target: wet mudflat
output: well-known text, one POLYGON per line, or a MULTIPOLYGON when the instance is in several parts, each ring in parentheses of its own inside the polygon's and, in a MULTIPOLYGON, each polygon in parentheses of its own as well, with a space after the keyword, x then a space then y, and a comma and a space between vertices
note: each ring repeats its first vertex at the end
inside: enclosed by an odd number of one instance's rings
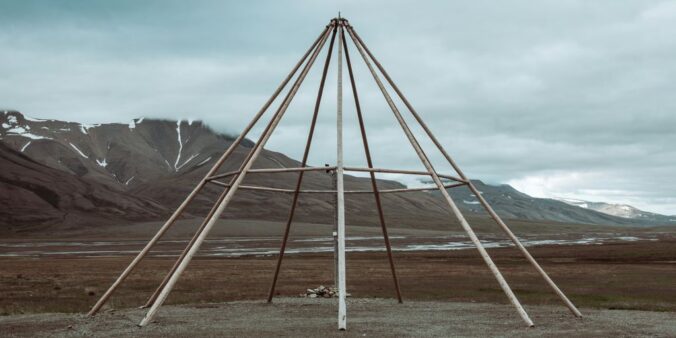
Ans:
MULTIPOLYGON (((19 239, 0 241, 0 257, 99 257, 128 256, 139 252, 146 244, 148 240, 93 240, 84 238, 79 240, 49 240, 19 239)), ((598 245, 627 242, 657 241, 668 236, 663 233, 630 233, 617 232, 611 233, 541 234, 521 236, 520 240, 526 247, 548 245, 598 245)), ((276 237, 267 237, 247 236, 207 239, 201 247, 198 256, 211 257, 271 256, 279 252, 280 239, 276 237)), ((442 251, 474 249, 474 245, 462 234, 454 235, 390 235, 393 250, 400 252, 423 251, 442 251)), ((286 254, 317 253, 330 253, 334 251, 334 238, 329 236, 304 236, 291 239, 286 254)), ((376 252, 385 250, 382 236, 348 236, 346 250, 350 252, 376 252)), ((154 257, 178 257, 189 241, 185 239, 160 240, 150 254, 154 257)), ((482 236, 482 243, 487 248, 509 247, 513 244, 504 236, 488 235, 482 236)))

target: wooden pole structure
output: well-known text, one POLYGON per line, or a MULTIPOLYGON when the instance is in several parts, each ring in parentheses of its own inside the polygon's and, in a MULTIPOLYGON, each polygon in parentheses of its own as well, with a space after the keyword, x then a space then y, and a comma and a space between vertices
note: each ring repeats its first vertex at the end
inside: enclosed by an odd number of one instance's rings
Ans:
POLYGON ((327 27, 317 38, 287 76, 278 87, 269 99, 235 140, 188 196, 174 212, 171 216, 133 260, 91 309, 87 316, 94 316, 107 301, 113 293, 143 259, 159 240, 174 223, 193 199, 194 199, 207 183, 207 178, 215 174, 221 167, 225 161, 237 147, 262 116, 293 76, 309 55, 316 47, 325 35, 329 28, 327 27))
MULTIPOLYGON (((333 31, 326 58, 318 91, 313 114, 307 139, 302 160, 301 167, 306 167, 308 158, 314 134, 315 128, 320 106, 326 78, 332 54, 337 29, 337 25, 334 25, 333 31)), ((295 212, 298 202, 300 192, 305 171, 300 171, 298 177, 294 194, 292 200, 291 207, 286 224, 279 255, 272 282, 269 291, 267 302, 270 303, 274 295, 275 289, 288 240, 291 226, 294 218, 295 212)))
POLYGON ((497 214, 467 176, 459 168, 349 23, 338 15, 321 33, 264 105, 193 190, 97 302, 89 312, 89 316, 96 314, 121 284, 181 215, 207 183, 212 183, 224 189, 162 282, 145 304, 149 309, 139 326, 145 326, 152 320, 169 295, 178 280, 239 189, 293 194, 292 202, 286 224, 275 272, 268 296, 268 303, 272 300, 300 193, 329 193, 335 196, 334 258, 335 262, 334 285, 338 290, 338 330, 345 330, 347 326, 346 281, 346 239, 345 194, 373 193, 375 201, 398 301, 402 302, 401 294, 382 206, 381 194, 415 191, 438 190, 468 236, 511 303, 528 327, 533 323, 488 253, 448 192, 448 188, 466 185, 477 198, 483 207, 575 316, 582 317, 581 313, 551 279, 497 214), (346 29, 396 119, 426 170, 421 171, 374 168, 345 33, 346 29), (279 168, 251 169, 283 117, 327 41, 331 37, 301 164, 299 168, 279 168), (336 36, 338 36, 337 67, 336 166, 308 167, 307 163, 316 125, 323 92, 336 36), (368 168, 344 167, 343 108, 343 52, 346 62, 368 168), (382 74, 413 116, 460 177, 438 173, 400 112, 379 76, 378 71, 382 74), (219 170, 302 66, 303 67, 293 84, 254 145, 236 171, 217 174, 219 170), (389 189, 379 190, 375 173, 394 173, 430 176, 436 187, 389 189), (298 171, 298 178, 294 189, 242 185, 246 175, 260 173, 281 173, 298 171), (305 171, 333 170, 334 187, 325 190, 317 189, 301 189, 305 171), (372 190, 344 190, 344 175, 346 171, 369 172, 372 190), (225 177, 232 177, 228 183, 217 180, 225 177), (443 184, 442 179, 452 180, 451 184, 443 184))
POLYGON ((340 41, 338 45, 337 69, 337 147, 336 174, 337 222, 338 244, 338 288, 339 302, 338 317, 338 330, 346 330, 346 284, 345 239, 345 220, 344 187, 343 148, 343 124, 342 107, 343 109, 342 76, 343 40, 344 38, 343 27, 339 25, 340 33, 340 41))
POLYGON ((408 109, 418 123, 463 181, 467 182, 469 188, 479 201, 484 209, 488 212, 491 217, 500 227, 525 257, 568 308, 572 314, 578 317, 583 317, 577 308, 560 289, 528 251, 510 229, 497 214, 475 186, 466 176, 457 164, 448 153, 404 95, 386 71, 369 50, 354 29, 350 27, 350 31, 356 39, 364 48, 366 52, 408 109))
POLYGON ((427 156, 422 149, 395 105, 370 62, 362 47, 355 38, 349 25, 346 27, 351 36, 356 47, 360 53, 373 77, 403 130, 419 157, 425 167, 432 177, 435 183, 463 228, 477 248, 480 254, 510 301, 526 324, 530 327, 535 326, 523 308, 499 270, 490 257, 471 227, 462 214, 453 200, 443 186, 443 183, 433 167, 427 156))
MULTIPOLYGON (((369 173, 380 223, 390 267, 393 279, 396 295, 399 303, 402 303, 402 298, 399 283, 396 272, 392 251, 385 220, 379 192, 376 180, 375 173, 372 171, 369 173)), ((372 169, 373 165, 364 123, 360 104, 348 49, 344 34, 344 30, 341 28, 341 39, 345 54, 345 59, 348 70, 357 115, 368 168, 372 169)))
POLYGON ((150 322, 173 288, 180 276, 187 266, 218 219, 232 199, 238 187, 244 179, 246 173, 251 167, 286 111, 289 105, 296 93, 327 39, 328 26, 325 30, 320 42, 315 49, 312 55, 282 104, 279 108, 270 124, 270 128, 264 134, 256 145, 253 154, 237 177, 224 198, 219 204, 215 212, 199 236, 165 286, 151 307, 146 315, 139 324, 139 326, 145 326, 150 322))

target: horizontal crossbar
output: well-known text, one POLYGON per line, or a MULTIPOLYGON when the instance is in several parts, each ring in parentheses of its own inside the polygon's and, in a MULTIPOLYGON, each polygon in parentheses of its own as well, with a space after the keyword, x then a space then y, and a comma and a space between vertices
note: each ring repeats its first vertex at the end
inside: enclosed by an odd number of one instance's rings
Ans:
MULTIPOLYGON (((287 193, 295 193, 295 189, 290 189, 267 187, 260 186, 240 185, 239 189, 274 192, 287 193)), ((419 188, 410 188, 390 189, 378 190, 379 193, 394 193, 438 190, 438 187, 423 187, 419 188)), ((336 193, 336 190, 303 189, 302 189, 297 192, 302 193, 336 193)), ((367 193, 372 194, 374 190, 345 190, 344 194, 363 194, 367 193)), ((229 187, 232 185, 216 180, 212 180, 211 183, 224 187, 229 187)), ((445 185, 444 188, 452 188, 466 185, 466 183, 456 183, 445 185)))
MULTIPOLYGON (((324 171, 335 170, 336 166, 326 166, 324 167, 307 167, 283 168, 250 169, 246 174, 273 173, 299 172, 312 171, 324 171)), ((373 168, 349 167, 344 167, 344 171, 349 172, 370 172, 387 173, 400 174, 417 175, 430 176, 429 172, 421 171, 395 169, 373 168)), ((241 171, 231 171, 225 173, 211 176, 205 179, 211 181, 239 174, 241 171)), ((449 175, 438 174, 439 177, 448 179, 465 184, 467 181, 461 178, 449 175)))
MULTIPOLYGON (((323 167, 309 167, 287 168, 277 168, 255 169, 251 169, 247 171, 247 174, 264 173, 278 173, 293 172, 316 171, 323 171, 334 170, 337 168, 334 166, 327 166, 323 167)), ((231 171, 223 174, 213 175, 205 179, 208 181, 218 179, 235 175, 240 173, 240 171, 231 171)))

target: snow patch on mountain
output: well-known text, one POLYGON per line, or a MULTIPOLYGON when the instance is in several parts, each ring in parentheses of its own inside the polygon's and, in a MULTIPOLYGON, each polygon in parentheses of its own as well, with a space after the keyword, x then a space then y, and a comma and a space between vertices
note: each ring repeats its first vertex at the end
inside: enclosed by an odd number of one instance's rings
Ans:
POLYGON ((23 116, 25 120, 33 122, 39 122, 50 121, 48 120, 42 119, 32 118, 28 116, 25 115, 23 116))
POLYGON ((105 168, 108 164, 106 159, 105 158, 102 160, 96 159, 97 164, 100 166, 105 168))
POLYGON ((181 137, 181 120, 177 120, 177 133, 178 143, 179 145, 178 152, 176 160, 174 164, 174 170, 178 171, 178 164, 180 160, 181 155, 183 146, 183 143, 181 137))
POLYGON ((23 152, 25 151, 27 147, 31 144, 32 141, 28 141, 21 149, 20 151, 23 152))
POLYGON ((141 118, 133 119, 129 122, 128 126, 130 130, 135 129, 137 125, 141 123, 142 122, 144 118, 142 116, 141 118))
POLYGON ((211 156, 206 159, 197 164, 196 166, 200 166, 206 163, 211 160, 212 157, 211 156))
POLYGON ((47 139, 51 139, 51 138, 34 134, 27 131, 27 129, 23 127, 18 126, 7 130, 8 136, 11 135, 21 136, 24 137, 29 138, 33 140, 47 139))
POLYGON ((87 124, 81 123, 80 126, 80 128, 83 134, 88 134, 88 130, 100 126, 100 124, 87 124))
POLYGON ((610 215, 624 218, 635 219, 650 217, 657 215, 652 213, 643 211, 630 205, 624 204, 617 204, 601 202, 593 202, 575 199, 562 198, 558 200, 568 204, 596 211, 610 215))
POLYGON ((20 125, 16 115, 8 114, 6 110, 4 115, 7 115, 6 122, 5 124, 3 121, 2 125, 3 129, 6 129, 7 136, 20 136, 28 138, 33 140, 46 139, 51 139, 51 138, 35 134, 30 132, 30 126, 26 125, 24 126, 20 125))
POLYGON ((72 143, 69 142, 70 146, 83 157, 86 158, 88 158, 88 156, 86 155, 78 148, 72 143))
POLYGON ((176 171, 178 171, 193 159, 199 155, 199 153, 191 156, 182 164, 176 167, 176 171))

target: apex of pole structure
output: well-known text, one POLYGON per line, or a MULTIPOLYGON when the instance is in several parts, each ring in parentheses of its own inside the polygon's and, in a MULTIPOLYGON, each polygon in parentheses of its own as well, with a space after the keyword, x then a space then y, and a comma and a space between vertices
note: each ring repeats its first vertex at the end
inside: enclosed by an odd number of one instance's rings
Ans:
POLYGON ((454 187, 467 186, 490 216, 561 300, 575 316, 582 317, 581 313, 551 279, 491 207, 471 181, 459 168, 355 30, 340 13, 323 30, 250 122, 166 222, 90 310, 89 316, 95 315, 180 216, 197 195, 209 184, 222 188, 220 195, 173 266, 145 305, 149 310, 138 326, 149 325, 171 292, 174 286, 208 235, 239 190, 249 190, 261 193, 287 193, 293 196, 280 245, 280 249, 267 300, 272 302, 300 195, 308 193, 330 194, 335 197, 336 227, 337 243, 334 254, 336 258, 336 283, 338 287, 338 329, 347 329, 346 276, 346 237, 345 198, 353 194, 372 194, 382 233, 384 246, 392 276, 394 293, 401 304, 402 298, 381 200, 382 193, 403 193, 411 191, 439 190, 446 204, 476 248, 500 287, 527 326, 534 325, 502 274, 447 190, 454 187), (375 167, 372 158, 348 45, 348 37, 366 66, 407 139, 424 167, 425 171, 400 170, 375 167), (272 168, 252 169, 253 165, 285 114, 328 40, 328 47, 307 137, 300 168, 272 168), (328 72, 332 59, 337 36, 338 42, 336 59, 337 69, 336 133, 336 165, 309 166, 308 161, 328 72), (349 167, 344 165, 343 130, 343 60, 346 66, 357 119, 368 167, 349 167), (220 172, 225 162, 234 160, 232 154, 284 90, 288 90, 260 135, 236 171, 220 172), (427 176, 435 183, 435 188, 379 189, 376 174, 389 173, 427 176), (298 173, 294 189, 246 185, 242 183, 248 174, 298 173), (427 136, 453 168, 451 173, 437 172, 417 138, 427 136), (310 171, 330 171, 335 177, 335 185, 327 189, 302 189, 304 174, 310 171), (345 190, 343 178, 345 172, 368 172, 371 184, 370 190, 345 190), (424 131, 424 135, 414 135, 383 81, 381 75, 424 131), (442 179, 451 180, 452 184, 443 184, 442 179))

